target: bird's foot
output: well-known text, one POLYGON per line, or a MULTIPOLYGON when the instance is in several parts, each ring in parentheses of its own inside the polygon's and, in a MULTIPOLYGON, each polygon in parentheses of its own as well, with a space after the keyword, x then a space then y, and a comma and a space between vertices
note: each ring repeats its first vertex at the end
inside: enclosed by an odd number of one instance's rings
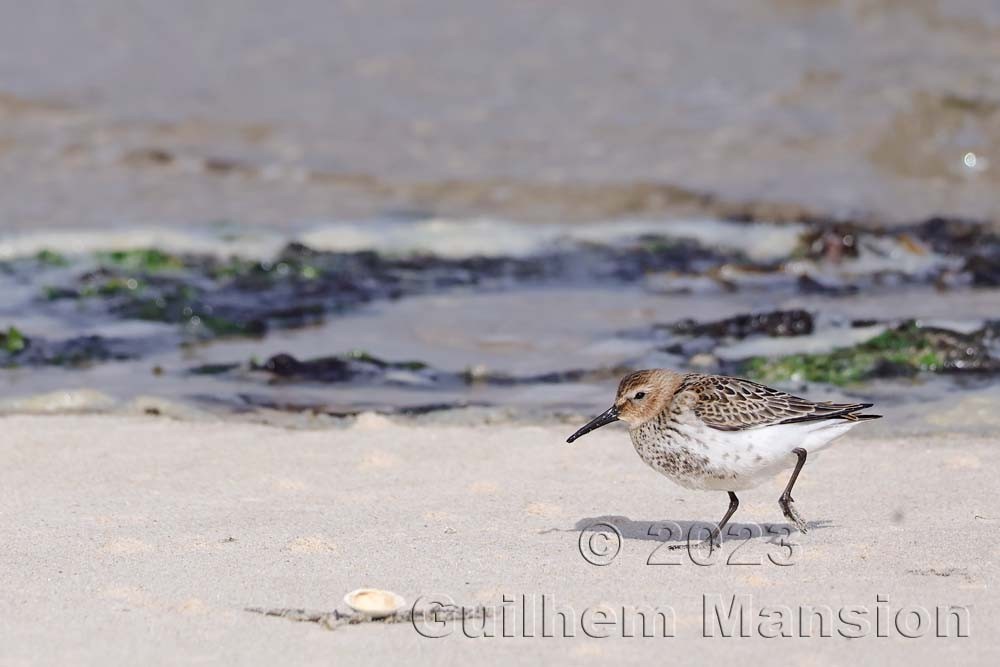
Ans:
POLYGON ((691 548, 710 554, 717 549, 721 549, 721 541, 717 535, 713 535, 708 538, 692 544, 691 548))
POLYGON ((779 504, 785 517, 795 525, 799 532, 804 534, 808 532, 806 521, 803 518, 794 507, 793 500, 790 496, 779 498, 779 504))
POLYGON ((710 538, 697 541, 690 541, 669 545, 666 550, 673 551, 679 551, 683 550, 704 552, 709 555, 716 549, 721 548, 721 542, 717 539, 710 538))
POLYGON ((668 550, 703 550, 711 553, 714 549, 721 548, 720 530, 714 527, 707 537, 703 539, 696 539, 694 531, 688 534, 687 539, 683 542, 668 546, 668 550))

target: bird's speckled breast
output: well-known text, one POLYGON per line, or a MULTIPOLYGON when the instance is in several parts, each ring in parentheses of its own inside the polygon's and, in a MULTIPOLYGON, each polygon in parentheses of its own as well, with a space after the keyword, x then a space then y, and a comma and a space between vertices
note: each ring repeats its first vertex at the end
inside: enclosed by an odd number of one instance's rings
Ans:
POLYGON ((640 458, 651 467, 684 487, 704 489, 708 480, 719 480, 729 476, 712 465, 709 455, 709 447, 704 438, 703 429, 665 410, 656 418, 645 423, 630 431, 632 442, 640 458))

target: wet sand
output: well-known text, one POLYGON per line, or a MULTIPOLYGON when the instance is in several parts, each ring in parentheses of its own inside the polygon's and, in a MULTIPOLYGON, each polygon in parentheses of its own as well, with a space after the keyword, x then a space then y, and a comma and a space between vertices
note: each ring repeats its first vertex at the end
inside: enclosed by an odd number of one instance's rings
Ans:
MULTIPOLYGON (((791 534, 794 552, 787 567, 785 548, 759 538, 727 540, 721 556, 746 564, 695 565, 684 551, 667 551, 657 537, 662 524, 718 520, 726 498, 677 488, 640 463, 619 427, 609 427, 570 446, 562 442, 574 424, 459 426, 397 424, 369 415, 347 428, 302 433, 252 425, 188 423, 141 417, 3 417, 0 463, 5 471, 0 503, 7 544, 0 554, 1 659, 5 664, 141 662, 151 664, 203 661, 255 664, 382 661, 418 664, 568 660, 584 664, 717 661, 729 658, 834 664, 878 664, 905 659, 912 664, 994 664, 1000 652, 992 630, 1000 619, 996 596, 996 467, 990 438, 948 434, 969 416, 944 413, 936 434, 904 439, 894 436, 893 413, 872 429, 859 429, 807 465, 794 493, 800 510, 815 525, 807 535, 791 534), (342 594, 364 585, 394 590, 412 602, 422 596, 449 595, 457 604, 500 604, 505 596, 543 596, 580 617, 589 608, 654 607, 673 610, 675 638, 623 638, 617 625, 601 628, 610 638, 590 639, 577 624, 575 639, 520 636, 472 640, 456 626, 446 638, 424 639, 411 625, 356 625, 336 629, 251 614, 244 607, 343 609, 342 594), (703 602, 747 594, 756 606, 863 606, 874 616, 880 603, 888 610, 888 637, 843 638, 839 621, 829 637, 775 639, 703 638, 703 602), (894 627, 897 610, 966 607, 969 637, 905 639, 894 627), (595 567, 582 559, 578 544, 580 528, 597 520, 615 525, 624 537, 621 552, 609 566, 595 567)), ((736 520, 737 531, 757 523, 785 526, 776 504, 783 479, 744 494, 736 520)), ((757 635, 761 618, 754 616, 749 628, 757 635)))
POLYGON ((790 218, 804 215, 854 217, 874 223, 909 221, 940 213, 994 220, 1000 212, 994 192, 1000 183, 1000 100, 1000 15, 995 5, 973 1, 933 2, 787 0, 636 2, 620 7, 590 0, 563 9, 526 2, 421 2, 418 9, 392 2, 325 3, 313 0, 289 9, 264 2, 137 3, 127 11, 111 1, 59 8, 27 2, 10 8, 0 28, 0 213, 3 226, 187 223, 217 220, 275 223, 323 218, 365 217, 401 210, 553 220, 692 213, 790 218))

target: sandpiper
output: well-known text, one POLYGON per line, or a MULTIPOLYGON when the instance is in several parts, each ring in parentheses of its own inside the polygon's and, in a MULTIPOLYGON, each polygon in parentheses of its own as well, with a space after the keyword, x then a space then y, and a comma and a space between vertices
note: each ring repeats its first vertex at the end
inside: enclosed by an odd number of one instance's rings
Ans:
POLYGON ((714 543, 738 507, 737 491, 752 488, 784 468, 795 467, 778 501, 783 513, 803 534, 807 525, 793 506, 792 490, 809 453, 820 450, 861 422, 877 418, 881 415, 858 414, 871 403, 814 402, 740 378, 652 369, 634 372, 621 379, 614 405, 567 438, 569 443, 597 428, 621 419, 628 424, 632 442, 642 461, 683 487, 694 489, 728 491, 730 506, 708 540, 714 543))

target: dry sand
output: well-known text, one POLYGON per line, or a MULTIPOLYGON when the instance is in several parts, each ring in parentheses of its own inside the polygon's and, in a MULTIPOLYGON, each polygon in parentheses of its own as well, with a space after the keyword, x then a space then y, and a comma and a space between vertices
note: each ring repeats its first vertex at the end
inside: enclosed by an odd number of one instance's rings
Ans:
MULTIPOLYGON (((173 664, 199 661, 252 664, 401 662, 427 664, 510 661, 597 663, 699 662, 737 655, 744 661, 790 664, 882 663, 906 659, 912 664, 995 664, 1000 655, 996 590, 997 527, 995 443, 983 438, 939 434, 908 440, 888 438, 885 429, 853 434, 808 465, 794 493, 803 514, 817 524, 807 535, 795 535, 791 567, 771 563, 786 558, 784 548, 762 539, 726 541, 721 558, 750 563, 700 566, 648 534, 657 523, 717 520, 725 508, 725 496, 681 490, 642 465, 619 427, 609 427, 570 446, 562 442, 572 427, 566 424, 469 426, 399 424, 368 414, 348 428, 306 432, 235 423, 187 423, 155 418, 95 416, 9 417, 2 419, 0 517, 5 544, 0 556, 0 660, 5 664, 173 664), (505 596, 548 596, 555 607, 573 606, 576 638, 466 638, 458 625, 445 638, 425 639, 409 625, 357 625, 335 629, 248 613, 247 606, 343 609, 342 595, 361 586, 385 587, 413 600, 443 594, 462 604, 500 604, 505 596), (703 596, 750 595, 754 605, 860 607, 875 615, 878 595, 884 596, 890 637, 841 638, 839 622, 830 638, 703 638, 703 596), (672 609, 676 638, 622 638, 619 627, 604 627, 610 639, 586 637, 579 620, 601 605, 672 609), (969 637, 905 639, 894 627, 895 611, 916 606, 967 608, 969 637), (607 567, 588 565, 578 550, 579 527, 604 518, 625 535, 620 555, 607 567), (652 560, 676 560, 677 565, 647 565, 652 560)), ((778 480, 745 495, 735 525, 784 524, 775 502, 783 482, 778 480)))

